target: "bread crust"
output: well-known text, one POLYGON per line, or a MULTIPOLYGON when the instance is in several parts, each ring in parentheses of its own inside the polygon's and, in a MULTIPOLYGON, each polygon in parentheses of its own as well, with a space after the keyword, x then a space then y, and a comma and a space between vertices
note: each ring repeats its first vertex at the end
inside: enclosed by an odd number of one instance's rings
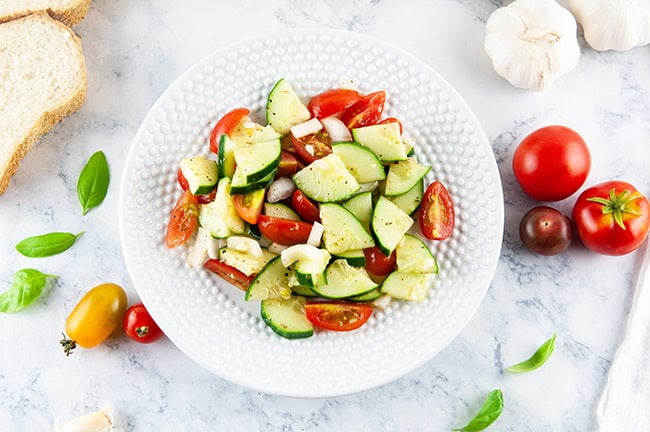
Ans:
MULTIPOLYGON (((80 70, 81 78, 77 87, 74 92, 69 95, 68 99, 52 110, 44 112, 21 142, 16 144, 11 157, 5 167, 0 167, 0 196, 4 193, 8 186, 11 178, 17 170, 21 161, 39 138, 52 129, 55 125, 66 117, 79 109, 83 104, 85 100, 87 87, 87 77, 84 57, 80 38, 67 26, 61 22, 52 18, 45 12, 36 12, 33 15, 50 21, 61 30, 70 34, 74 41, 77 48, 77 55, 81 66, 80 70)), ((19 19, 31 19, 29 15, 19 19)))
POLYGON ((43 11, 48 13, 53 18, 60 21, 69 26, 73 26, 84 19, 90 7, 92 0, 78 0, 72 8, 64 9, 49 8, 42 10, 20 10, 4 16, 0 16, 0 23, 2 23, 18 19, 31 14, 43 11))

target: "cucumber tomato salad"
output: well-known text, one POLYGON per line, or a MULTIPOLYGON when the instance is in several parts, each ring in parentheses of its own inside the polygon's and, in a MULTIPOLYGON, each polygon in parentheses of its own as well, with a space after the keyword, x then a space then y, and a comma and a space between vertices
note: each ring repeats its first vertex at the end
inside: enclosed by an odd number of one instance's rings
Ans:
POLYGON ((243 290, 247 301, 261 301, 261 317, 276 333, 285 338, 303 338, 312 336, 315 328, 347 332, 362 327, 376 307, 384 307, 393 299, 420 301, 426 297, 429 278, 438 273, 438 264, 422 237, 432 240, 444 240, 452 234, 454 223, 454 205, 443 184, 437 181, 425 186, 424 178, 431 168, 418 162, 413 149, 402 136, 402 125, 397 118, 382 118, 386 95, 384 91, 363 94, 352 88, 333 88, 316 95, 305 105, 286 79, 280 79, 269 92, 266 107, 266 125, 255 122, 248 108, 234 108, 217 122, 210 136, 210 157, 199 155, 183 159, 178 170, 178 181, 183 191, 171 213, 165 238, 168 249, 190 242, 188 257, 190 265, 207 269, 243 290))

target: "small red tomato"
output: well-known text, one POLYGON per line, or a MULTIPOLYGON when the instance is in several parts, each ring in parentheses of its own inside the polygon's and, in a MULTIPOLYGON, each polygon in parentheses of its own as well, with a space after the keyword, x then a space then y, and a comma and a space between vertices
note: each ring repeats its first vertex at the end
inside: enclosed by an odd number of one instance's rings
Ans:
POLYGON ((388 256, 383 254, 378 247, 375 246, 370 248, 364 249, 364 253, 366 260, 366 270, 372 274, 378 276, 386 276, 394 270, 396 266, 396 254, 395 250, 388 256))
POLYGON ((223 116, 216 124, 212 131, 209 139, 210 149, 214 154, 218 154, 219 150, 219 143, 222 135, 231 133, 250 112, 249 108, 235 108, 223 116))
POLYGON ((305 307, 305 313, 307 318, 314 326, 328 330, 341 331, 349 331, 357 329, 367 322, 373 311, 372 307, 363 303, 355 303, 340 301, 313 301, 307 303, 305 307))
POLYGON ((648 199, 637 190, 632 184, 621 181, 608 181, 596 185, 585 190, 580 194, 573 208, 572 217, 579 237, 585 246, 594 251, 602 254, 618 256, 632 252, 640 246, 647 236, 650 228, 650 205, 648 199))
POLYGON ((565 126, 547 126, 533 132, 523 139, 515 151, 512 163, 514 174, 525 193, 534 199, 542 201, 557 201, 567 198, 578 190, 584 183, 589 173, 591 165, 591 158, 589 150, 585 142, 577 132, 565 126))
POLYGON ((131 306, 127 309, 123 319, 123 329, 127 336, 136 341, 142 343, 151 343, 161 338, 163 334, 161 330, 150 315, 146 308, 142 303, 138 303, 131 306))
POLYGON ((179 246, 188 240, 194 232, 198 224, 198 201, 196 196, 192 195, 190 191, 185 191, 181 196, 175 205, 170 215, 165 238, 166 245, 169 249, 179 246))
POLYGON ((283 245, 290 245, 306 243, 312 228, 312 224, 310 223, 269 216, 261 214, 258 219, 258 227, 260 231, 265 237, 274 242, 283 245))
POLYGON ((275 177, 277 178, 284 177, 290 177, 298 171, 299 167, 298 161, 294 155, 288 151, 283 149, 281 153, 281 157, 280 159, 275 177))
POLYGON ((177 172, 177 179, 179 184, 183 191, 187 191, 189 188, 189 184, 187 180, 182 172, 183 171, 179 168, 177 172))
POLYGON ((327 133, 321 131, 299 138, 295 138, 292 133, 291 135, 293 147, 298 156, 306 163, 308 164, 329 154, 332 153, 331 141, 327 133))
POLYGON ((350 89, 339 88, 337 89, 329 89, 311 98, 307 106, 312 116, 320 119, 326 117, 333 115, 346 109, 363 97, 358 91, 350 89))
POLYGON ((377 124, 380 119, 383 111, 386 98, 386 93, 383 91, 376 91, 378 92, 370 93, 362 98, 343 112, 340 119, 349 129, 377 124))
POLYGON ((453 202, 449 193, 443 184, 439 181, 435 181, 429 185, 423 197, 422 203, 420 206, 418 218, 421 231, 424 236, 431 240, 444 240, 451 236, 455 225, 455 212, 453 202))
POLYGON ((569 217, 554 208, 544 206, 540 206, 530 210, 525 214, 520 223, 519 230, 519 234, 523 244, 532 251, 541 255, 555 255, 561 253, 569 247, 573 237, 573 228, 569 217))
POLYGON ((232 195, 234 208, 238 215, 245 221, 253 225, 257 224, 259 216, 262 212, 266 189, 258 189, 245 194, 236 194, 232 195))
POLYGON ((204 268, 219 276, 228 282, 234 285, 245 292, 254 279, 254 275, 248 276, 234 267, 231 266, 217 259, 210 259, 204 263, 204 268))
POLYGON ((292 207, 298 214, 302 220, 309 222, 313 222, 320 221, 320 217, 319 210, 318 206, 314 203, 303 193, 299 190, 296 190, 292 196, 292 207))

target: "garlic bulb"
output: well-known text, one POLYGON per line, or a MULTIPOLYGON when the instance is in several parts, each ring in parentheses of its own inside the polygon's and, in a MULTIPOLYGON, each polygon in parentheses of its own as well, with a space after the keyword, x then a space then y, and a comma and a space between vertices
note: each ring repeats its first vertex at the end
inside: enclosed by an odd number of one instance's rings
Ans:
POLYGON ((111 409, 110 405, 107 402, 101 410, 75 418, 61 425, 58 421, 55 424, 55 432, 109 432, 113 430, 113 423, 111 409))
POLYGON ((486 24, 485 51, 491 59, 496 72, 518 88, 537 90, 541 90, 547 87, 559 77, 575 67, 580 57, 580 50, 577 39, 577 24, 571 13, 553 0, 516 0, 509 5, 493 11, 486 24))
POLYGON ((609 50, 625 51, 635 47, 650 44, 650 0, 571 0, 569 7, 583 28, 585 40, 593 48, 600 51, 609 50))

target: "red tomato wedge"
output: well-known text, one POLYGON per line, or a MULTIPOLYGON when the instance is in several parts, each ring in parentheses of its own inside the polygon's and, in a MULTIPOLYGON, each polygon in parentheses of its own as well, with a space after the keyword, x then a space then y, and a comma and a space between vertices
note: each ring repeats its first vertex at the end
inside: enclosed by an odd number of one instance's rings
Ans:
POLYGON ((183 174, 181 169, 179 167, 177 174, 177 179, 179 184, 183 191, 187 191, 189 188, 189 184, 187 180, 183 174))
POLYGON ((171 249, 181 245, 189 239, 195 230, 198 224, 198 201, 196 196, 192 195, 189 191, 185 191, 181 196, 175 205, 170 215, 165 238, 166 246, 171 249))
POLYGON ((232 195, 234 207, 238 215, 245 221, 254 225, 258 223, 258 219, 261 214, 264 205, 265 189, 260 189, 244 194, 238 194, 232 195))
POLYGON ((382 253, 378 247, 375 246, 370 248, 364 249, 364 253, 366 260, 366 270, 372 274, 378 276, 385 276, 392 272, 396 267, 396 253, 394 250, 389 257, 382 253))
POLYGON ((299 167, 298 161, 295 156, 286 150, 282 150, 281 156, 275 178, 284 177, 288 177, 294 174, 298 171, 299 167))
POLYGON ((331 142, 327 133, 320 131, 300 138, 295 138, 292 133, 291 135, 293 147, 297 155, 307 164, 311 163, 333 152, 332 151, 331 142))
POLYGON ((258 219, 258 228, 263 235, 270 240, 276 243, 284 245, 290 245, 306 243, 312 228, 312 224, 307 222, 297 221, 281 218, 264 215, 260 215, 258 219))
POLYGON ((312 116, 321 119, 332 115, 342 111, 351 106, 363 97, 363 95, 357 91, 352 89, 339 88, 337 89, 329 89, 311 98, 307 106, 312 116))
POLYGON ((422 203, 420 207, 418 218, 422 234, 430 240, 443 240, 449 238, 453 231, 455 223, 455 214, 453 202, 449 193, 445 187, 441 182, 436 181, 429 185, 424 195, 422 203))
POLYGON ((340 119, 349 129, 359 127, 373 125, 380 121, 381 115, 383 111, 386 98, 386 93, 383 91, 376 91, 378 92, 370 93, 362 98, 343 112, 340 119))
POLYGON ((319 210, 318 206, 314 203, 303 193, 299 190, 296 190, 292 196, 292 207, 298 214, 302 219, 308 222, 313 222, 320 221, 319 210))
POLYGON ((354 303, 339 301, 313 301, 307 303, 305 307, 306 318, 315 326, 324 329, 338 331, 349 331, 357 329, 367 322, 373 311, 372 307, 366 304, 360 303, 354 303))
POLYGON ((248 276, 234 267, 231 266, 217 259, 210 259, 204 263, 203 267, 244 291, 246 291, 251 282, 254 280, 255 275, 248 276))
POLYGON ((223 116, 216 124, 211 133, 209 141, 211 151, 215 154, 218 154, 219 142, 222 135, 230 133, 237 127, 244 117, 246 117, 251 111, 247 108, 235 108, 223 116))

